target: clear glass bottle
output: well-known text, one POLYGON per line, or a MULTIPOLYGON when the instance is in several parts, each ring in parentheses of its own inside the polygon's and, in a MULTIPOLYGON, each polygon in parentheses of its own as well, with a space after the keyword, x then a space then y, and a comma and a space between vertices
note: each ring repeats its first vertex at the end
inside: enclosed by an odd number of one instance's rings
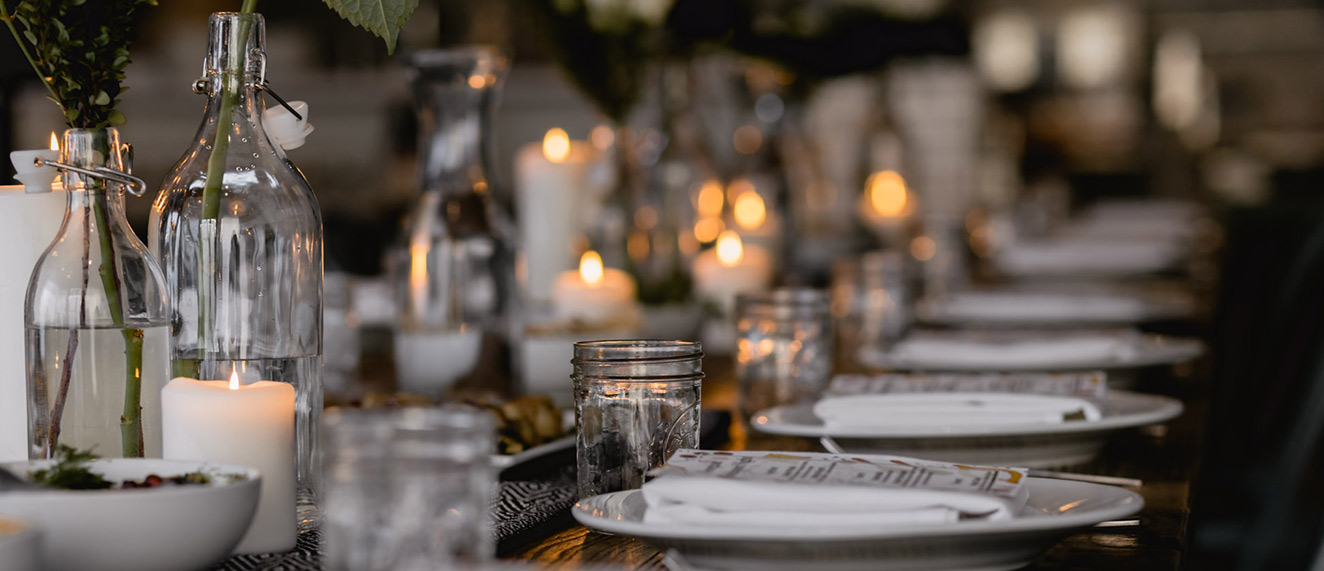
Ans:
POLYGON ((261 120, 266 104, 259 91, 264 79, 264 22, 261 15, 248 13, 213 13, 203 78, 195 84, 195 91, 208 97, 203 119, 192 145, 166 177, 153 206, 148 241, 161 264, 173 310, 171 322, 171 358, 174 375, 224 381, 235 371, 243 383, 265 380, 291 383, 296 389, 296 436, 298 481, 301 488, 315 488, 315 430, 322 407, 322 224, 317 200, 304 177, 267 134, 261 120))
MULTIPOLYGON (((161 272, 124 217, 123 186, 106 179, 65 170, 63 174, 68 210, 58 235, 34 267, 28 288, 25 312, 30 459, 51 458, 58 445, 90 450, 104 457, 159 457, 161 453, 161 389, 171 376, 168 365, 168 309, 161 272)), ((100 129, 72 129, 65 131, 59 162, 84 169, 107 168, 125 172, 125 150, 114 128, 100 129)))
POLYGON ((514 231, 509 218, 495 198, 486 151, 492 130, 492 116, 508 61, 494 47, 471 47, 417 52, 412 59, 415 100, 419 121, 419 171, 421 192, 407 218, 402 239, 389 260, 399 313, 394 337, 398 389, 440 399, 455 382, 463 382, 466 389, 504 393, 511 392, 510 351, 512 305, 517 291, 514 276, 514 231))
POLYGON ((677 449, 698 448, 700 431, 702 366, 703 353, 699 342, 662 340, 581 341, 574 344, 573 375, 576 407, 578 490, 581 498, 640 487, 648 470, 662 465, 677 449))

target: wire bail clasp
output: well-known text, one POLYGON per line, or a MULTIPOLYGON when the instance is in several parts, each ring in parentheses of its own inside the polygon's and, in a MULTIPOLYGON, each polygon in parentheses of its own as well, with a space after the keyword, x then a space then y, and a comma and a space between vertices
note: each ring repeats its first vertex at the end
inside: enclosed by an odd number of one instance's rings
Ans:
POLYGON ((131 174, 107 167, 86 168, 37 157, 34 161, 35 166, 50 166, 62 171, 70 171, 92 177, 119 183, 125 186, 130 194, 134 196, 143 196, 147 189, 145 181, 131 174))

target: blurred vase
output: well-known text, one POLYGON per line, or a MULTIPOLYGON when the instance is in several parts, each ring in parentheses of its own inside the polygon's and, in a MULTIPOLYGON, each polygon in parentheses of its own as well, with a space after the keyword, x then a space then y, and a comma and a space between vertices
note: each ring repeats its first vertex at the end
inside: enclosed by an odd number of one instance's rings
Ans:
POLYGON ((194 141, 164 180, 152 208, 148 242, 162 266, 172 307, 171 331, 173 375, 208 380, 227 380, 234 376, 243 384, 266 380, 292 384, 296 391, 295 422, 298 486, 315 489, 317 472, 314 462, 316 427, 322 408, 322 298, 323 270, 321 213, 316 198, 305 178, 266 129, 263 119, 267 104, 259 91, 265 80, 264 18, 250 13, 213 13, 203 78, 194 84, 194 91, 209 98, 194 141))
POLYGON ((517 291, 514 273, 514 230, 507 214, 494 199, 487 149, 492 133, 492 117, 509 60, 490 46, 416 52, 412 59, 415 102, 420 123, 419 144, 420 194, 406 218, 403 236, 389 259, 398 312, 394 338, 398 390, 440 398, 452 384, 468 378, 479 391, 509 392, 511 321, 517 291))
POLYGON ((655 64, 648 72, 651 90, 635 111, 636 123, 645 127, 618 126, 615 136, 618 171, 615 190, 607 199, 602 218, 588 232, 592 247, 600 251, 605 265, 625 268, 636 279, 638 300, 647 308, 670 307, 674 309, 691 301, 691 281, 683 232, 689 232, 693 218, 689 193, 698 182, 700 170, 691 140, 687 133, 687 68, 683 65, 655 64))

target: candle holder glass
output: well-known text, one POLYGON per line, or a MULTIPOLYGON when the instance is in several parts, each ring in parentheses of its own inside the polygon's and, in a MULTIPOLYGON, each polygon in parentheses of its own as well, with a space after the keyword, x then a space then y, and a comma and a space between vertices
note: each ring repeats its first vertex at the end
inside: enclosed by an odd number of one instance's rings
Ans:
POLYGON ((581 498, 640 487, 647 471, 662 464, 677 449, 697 447, 699 440, 703 354, 699 343, 690 341, 628 340, 575 342, 572 379, 575 389, 578 485, 581 498))
POLYGON ((500 52, 487 46, 417 52, 412 59, 415 100, 419 123, 419 172, 421 192, 405 220, 403 236, 388 258, 399 312, 394 338, 398 389, 439 399, 457 381, 483 391, 511 392, 508 382, 512 379, 509 344, 514 325, 508 322, 516 299, 513 226, 506 212, 493 198, 496 193, 490 167, 492 117, 508 62, 500 52))
POLYGON ((465 407, 360 410, 344 409, 329 412, 324 420, 326 489, 323 554, 329 571, 385 571, 401 569, 445 569, 460 564, 491 560, 494 550, 489 514, 496 478, 490 457, 495 449, 496 431, 493 416, 486 411, 465 407))
POLYGON ((838 261, 834 266, 831 294, 832 314, 836 324, 839 347, 839 361, 843 367, 855 368, 858 353, 863 347, 889 348, 906 334, 914 320, 915 302, 917 286, 913 268, 914 259, 901 251, 880 250, 866 253, 858 257, 838 261))
POLYGON ((243 384, 266 380, 293 384, 296 394, 295 428, 298 484, 305 489, 317 488, 313 461, 317 422, 322 406, 322 223, 317 201, 305 178, 264 128, 265 45, 263 16, 250 13, 213 13, 203 77, 194 84, 194 91, 208 97, 203 119, 193 142, 163 182, 152 209, 148 240, 162 267, 173 310, 171 321, 171 359, 174 376, 227 381, 235 371, 243 384))
POLYGON ((738 335, 736 359, 736 375, 739 392, 739 408, 746 423, 754 413, 776 405, 794 403, 816 397, 824 390, 833 370, 833 333, 827 293, 811 289, 782 289, 769 292, 739 295, 736 304, 736 327, 738 335))
POLYGON ((37 262, 28 285, 25 311, 29 458, 51 458, 64 446, 91 451, 104 457, 159 457, 161 453, 161 389, 169 378, 169 315, 162 274, 144 245, 136 237, 124 216, 124 182, 132 193, 142 195, 142 181, 128 175, 128 146, 121 144, 115 128, 66 130, 57 167, 62 170, 67 210, 58 235, 37 262))

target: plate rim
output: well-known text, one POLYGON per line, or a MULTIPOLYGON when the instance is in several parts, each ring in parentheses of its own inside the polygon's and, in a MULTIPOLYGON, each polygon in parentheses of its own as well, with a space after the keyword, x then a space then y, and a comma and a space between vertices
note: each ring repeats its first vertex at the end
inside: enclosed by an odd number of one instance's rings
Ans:
POLYGON ((1109 370, 1128 369, 1180 363, 1196 359, 1205 354, 1205 345, 1199 338, 1144 334, 1137 345, 1137 353, 1131 358, 1114 357, 1107 360, 1067 360, 1052 362, 1015 365, 959 364, 897 362, 891 357, 890 352, 874 346, 863 346, 857 352, 857 360, 866 367, 900 371, 1003 372, 1067 371, 1099 369, 1109 370))
POLYGON ((1150 401, 1154 407, 1151 411, 1105 416, 1097 421, 1064 422, 1060 424, 1042 424, 1004 425, 993 427, 962 427, 955 429, 928 428, 917 430, 899 430, 875 427, 862 427, 830 429, 824 425, 786 424, 768 424, 769 415, 773 413, 781 414, 794 409, 812 408, 813 402, 806 402, 776 406, 756 412, 751 419, 751 428, 770 434, 816 438, 820 437, 873 439, 882 440, 905 438, 940 439, 974 437, 1008 437, 1050 434, 1086 434, 1107 432, 1160 423, 1177 417, 1184 412, 1184 404, 1178 399, 1166 396, 1111 389, 1103 396, 1101 404, 1105 407, 1126 401, 1139 402, 1150 401))
POLYGON ((522 451, 513 455, 497 454, 491 454, 491 460, 492 466, 499 470, 527 462, 543 456, 564 450, 575 445, 575 435, 571 434, 522 451))
POLYGON ((1036 487, 1078 488, 1083 491, 1093 489, 1096 494, 1117 494, 1111 505, 1086 508, 1082 511, 1056 515, 1041 515, 1003 520, 914 527, 901 526, 888 528, 858 529, 789 528, 781 529, 744 529, 713 527, 678 527, 649 525, 639 521, 593 515, 584 503, 592 501, 603 501, 607 498, 641 494, 640 490, 618 491, 578 500, 571 509, 572 515, 579 523, 593 530, 657 540, 748 541, 784 541, 788 540, 818 542, 867 541, 927 538, 938 539, 964 536, 1063 531, 1090 526, 1100 522, 1132 515, 1144 508, 1145 500, 1139 493, 1122 488, 1091 483, 1030 477, 1026 481, 1032 499, 1036 487))

